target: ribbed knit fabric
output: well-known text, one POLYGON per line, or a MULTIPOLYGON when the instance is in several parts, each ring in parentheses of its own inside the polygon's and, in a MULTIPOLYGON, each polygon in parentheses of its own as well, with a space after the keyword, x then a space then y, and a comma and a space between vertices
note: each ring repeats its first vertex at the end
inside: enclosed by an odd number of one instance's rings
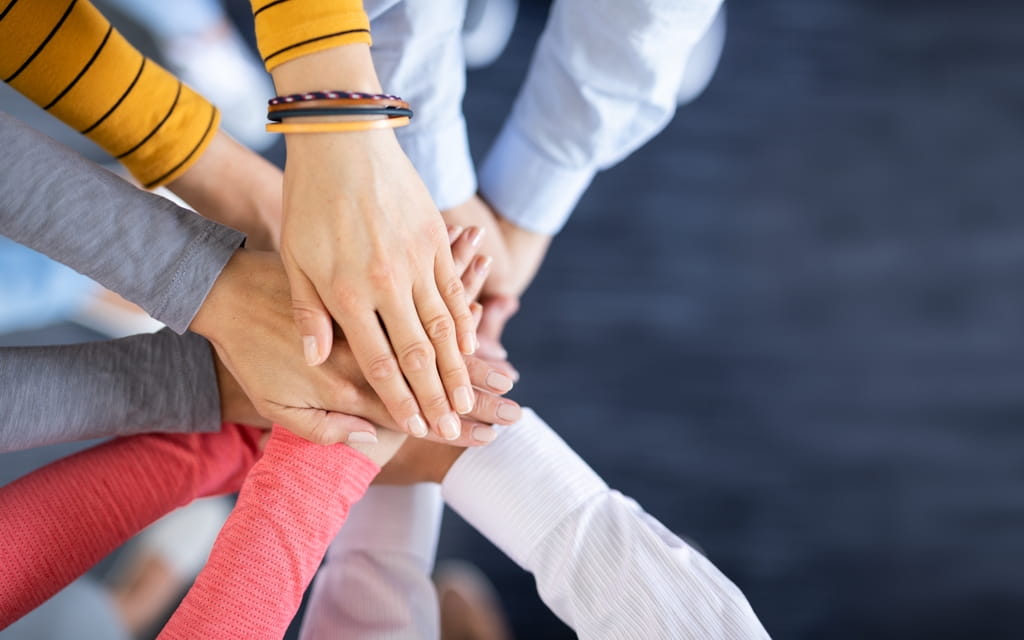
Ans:
MULTIPOLYGON (((251 0, 254 17, 258 48, 268 71, 283 63, 307 54, 342 45, 357 43, 370 44, 370 25, 361 0, 251 0)), ((323 86, 324 90, 346 88, 323 86)))
POLYGON ((215 542, 206 566, 159 637, 163 640, 205 638, 280 639, 288 628, 331 540, 339 533, 351 507, 363 494, 380 469, 367 457, 344 444, 329 446, 315 445, 276 425, 262 457, 251 471, 242 488, 237 505, 215 542))
POLYGON ((4 540, 0 548, 0 628, 4 628, 59 591, 103 557, 153 521, 198 497, 237 491, 258 456, 258 430, 226 423, 221 432, 210 434, 149 434, 116 439, 50 464, 0 489, 0 528, 4 540))
POLYGON ((208 101, 134 48, 89 1, 85 0, 10 0, 0 12, 0 78, 62 121, 87 136, 113 156, 119 159, 147 189, 164 184, 178 177, 202 154, 217 129, 220 114, 208 101))

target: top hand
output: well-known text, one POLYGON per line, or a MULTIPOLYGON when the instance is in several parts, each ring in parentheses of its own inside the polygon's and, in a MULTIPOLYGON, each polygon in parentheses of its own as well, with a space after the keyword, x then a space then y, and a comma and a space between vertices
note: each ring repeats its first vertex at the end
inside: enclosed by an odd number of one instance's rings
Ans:
MULTIPOLYGON (((284 213, 281 254, 290 284, 294 312, 309 364, 323 363, 330 353, 332 341, 331 316, 341 328, 360 367, 396 422, 413 435, 425 435, 428 425, 448 439, 458 438, 461 429, 458 414, 470 411, 475 399, 463 356, 475 352, 476 338, 470 310, 447 243, 446 228, 426 189, 389 129, 357 132, 288 134, 284 189, 284 213)), ((297 58, 274 69, 277 90, 285 93, 342 87, 321 87, 323 77, 345 78, 346 89, 380 92, 366 45, 349 45, 297 58)))

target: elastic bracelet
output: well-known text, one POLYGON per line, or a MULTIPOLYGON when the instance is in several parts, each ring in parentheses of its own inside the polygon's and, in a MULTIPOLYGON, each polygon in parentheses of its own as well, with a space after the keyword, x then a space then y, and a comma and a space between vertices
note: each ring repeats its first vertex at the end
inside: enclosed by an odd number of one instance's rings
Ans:
POLYGON ((370 100, 379 101, 383 100, 402 101, 400 97, 386 94, 373 94, 357 92, 337 91, 329 90, 331 91, 319 91, 287 95, 283 96, 276 96, 268 101, 268 105, 272 106, 291 103, 325 99, 349 99, 370 100))
POLYGON ((409 124, 409 117, 402 116, 378 120, 369 120, 334 122, 312 123, 271 123, 266 125, 266 131, 273 133, 313 133, 336 132, 347 132, 389 128, 399 128, 409 124))
POLYGON ((339 99, 320 99, 291 103, 283 103, 269 106, 267 111, 272 113, 284 110, 298 109, 329 108, 344 108, 358 106, 384 108, 388 107, 406 109, 411 109, 410 105, 403 100, 381 99, 383 100, 337 98, 339 99))
POLYGON ((390 118, 401 117, 411 118, 413 114, 412 110, 395 108, 337 107, 339 108, 293 109, 288 109, 269 112, 267 116, 269 120, 280 122, 283 118, 292 117, 331 116, 350 116, 355 115, 359 116, 384 115, 390 118))

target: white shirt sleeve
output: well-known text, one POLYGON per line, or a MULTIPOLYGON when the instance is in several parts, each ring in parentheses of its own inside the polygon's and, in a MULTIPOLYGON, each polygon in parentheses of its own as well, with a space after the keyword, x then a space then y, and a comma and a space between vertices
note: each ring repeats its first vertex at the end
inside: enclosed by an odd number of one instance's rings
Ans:
POLYGON ((498 438, 487 446, 467 450, 453 465, 441 486, 447 503, 519 565, 534 574, 542 600, 584 640, 609 638, 738 639, 769 637, 740 590, 709 561, 642 510, 635 502, 608 488, 592 469, 536 415, 527 410, 519 424, 502 430, 498 438))
POLYGON ((409 102, 415 114, 408 126, 395 130, 398 140, 430 192, 438 208, 444 210, 464 202, 477 191, 476 175, 470 152, 462 105, 465 88, 465 66, 461 32, 466 10, 466 0, 364 0, 364 7, 370 18, 373 37, 372 58, 383 88, 388 93, 399 95, 409 102))
POLYGON ((480 191, 499 214, 527 230, 553 235, 563 226, 597 171, 616 164, 660 131, 673 116, 688 54, 709 26, 722 0, 559 0, 553 5, 548 23, 540 39, 524 85, 501 132, 479 170, 480 191))
POLYGON ((300 635, 302 640, 345 638, 349 640, 436 640, 440 633, 439 607, 435 589, 431 579, 443 511, 440 487, 434 483, 408 486, 371 486, 363 498, 351 510, 345 525, 327 552, 325 562, 314 581, 300 635))

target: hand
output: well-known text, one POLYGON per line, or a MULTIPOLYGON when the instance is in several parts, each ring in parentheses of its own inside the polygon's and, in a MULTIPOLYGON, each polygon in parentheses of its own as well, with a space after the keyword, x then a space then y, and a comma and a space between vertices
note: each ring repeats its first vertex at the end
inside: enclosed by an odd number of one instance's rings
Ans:
POLYGON ((487 232, 481 248, 481 253, 493 257, 491 276, 485 284, 480 297, 484 310, 479 329, 479 355, 489 359, 503 359, 508 356, 500 344, 502 333, 507 322, 518 310, 520 297, 532 281, 537 272, 550 245, 551 237, 530 232, 519 227, 498 215, 481 197, 475 195, 464 203, 443 212, 444 219, 450 224, 479 226, 487 232))
POLYGON ((219 394, 221 414, 221 422, 230 422, 268 430, 272 427, 272 423, 260 415, 240 385, 228 370, 214 350, 212 354, 219 394))
MULTIPOLYGON (((288 307, 288 287, 282 267, 275 255, 240 250, 229 262, 190 328, 208 338, 215 348, 229 380, 242 388, 260 415, 312 441, 327 444, 346 441, 353 432, 365 433, 363 440, 370 441, 379 436, 373 424, 398 429, 379 398, 366 381, 345 341, 339 338, 329 359, 317 368, 306 367, 288 307)), ((472 411, 466 418, 465 431, 456 442, 467 446, 485 444, 492 435, 486 425, 495 422, 507 424, 519 418, 518 404, 499 397, 513 386, 508 366, 490 365, 476 358, 466 358, 472 384, 480 388, 472 411)), ((464 286, 471 291, 478 290, 487 272, 487 261, 476 257, 470 234, 456 233, 452 251, 460 271, 464 271, 464 286)))
MULTIPOLYGON (((469 413, 475 400, 463 356, 475 352, 476 338, 469 307, 446 240, 445 226, 426 189, 390 129, 358 132, 288 134, 281 254, 291 287, 295 319, 311 366, 323 362, 332 350, 331 316, 341 328, 360 367, 398 425, 412 435, 424 435, 429 427, 450 440, 460 436, 459 413, 469 413)), ((352 44, 306 55, 276 67, 272 73, 278 90, 287 93, 325 88, 323 78, 345 79, 347 89, 380 92, 367 45, 352 44)))

